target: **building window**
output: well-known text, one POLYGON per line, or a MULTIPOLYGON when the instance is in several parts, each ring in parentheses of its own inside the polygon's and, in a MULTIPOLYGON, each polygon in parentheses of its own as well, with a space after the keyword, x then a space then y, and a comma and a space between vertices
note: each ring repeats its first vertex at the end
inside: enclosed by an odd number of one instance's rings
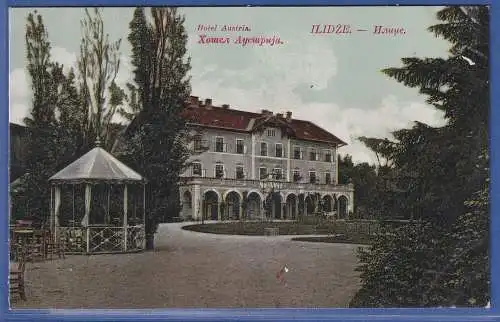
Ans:
POLYGON ((310 171, 309 174, 309 182, 312 183, 316 183, 316 172, 314 171, 310 171))
POLYGON ((283 173, 281 168, 275 168, 273 171, 273 179, 278 180, 282 180, 283 178, 283 173))
POLYGON ((218 137, 216 138, 215 151, 218 152, 224 152, 224 139, 222 137, 218 137))
POLYGON ((325 162, 332 162, 332 155, 331 151, 326 151, 325 156, 325 162))
POLYGON ((224 166, 221 164, 217 164, 215 167, 215 177, 218 178, 223 178, 224 176, 224 166))
POLYGON ((326 174, 325 172, 325 183, 327 184, 331 184, 331 175, 328 171, 326 174))
POLYGON ((294 170, 293 173, 293 182, 299 182, 301 180, 300 171, 298 170, 294 170))
POLYGON ((282 158, 283 156, 283 147, 281 143, 277 143, 275 146, 275 156, 279 158, 282 158))
POLYGON ((269 155, 267 153, 267 143, 263 142, 261 144, 260 150, 260 154, 261 156, 265 156, 269 155))
POLYGON ((315 150, 311 150, 310 153, 310 160, 313 161, 317 161, 317 156, 318 156, 316 151, 315 150))
POLYGON ((268 177, 267 168, 263 167, 259 168, 259 176, 261 180, 266 179, 268 177))
POLYGON ((193 162, 195 163, 192 163, 192 175, 195 176, 201 176, 202 172, 202 170, 201 163, 197 162, 193 162))
POLYGON ((202 149, 202 141, 201 136, 197 135, 194 139, 193 142, 194 140, 194 150, 197 151, 201 151, 202 149))
POLYGON ((268 129, 267 132, 267 136, 272 137, 274 137, 276 134, 276 130, 274 129, 268 129))
POLYGON ((294 150, 294 159, 301 159, 302 153, 301 149, 299 148, 301 147, 295 147, 294 150))
POLYGON ((244 177, 244 170, 243 166, 236 166, 236 179, 244 179, 245 175, 244 177))
POLYGON ((236 142, 236 153, 239 154, 244 154, 244 144, 242 139, 237 139, 236 142))

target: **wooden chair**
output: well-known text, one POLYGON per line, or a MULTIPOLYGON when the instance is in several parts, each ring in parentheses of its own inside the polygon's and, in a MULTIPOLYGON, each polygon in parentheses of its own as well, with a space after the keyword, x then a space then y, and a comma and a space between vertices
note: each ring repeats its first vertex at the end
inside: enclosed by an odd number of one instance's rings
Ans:
POLYGON ((11 264, 9 268, 9 289, 11 297, 17 294, 22 300, 26 300, 25 287, 25 268, 27 256, 27 251, 25 247, 19 246, 16 252, 16 261, 11 264))
POLYGON ((33 262, 38 261, 42 261, 46 259, 46 234, 44 230, 38 230, 33 233, 33 237, 27 246, 27 261, 33 262))

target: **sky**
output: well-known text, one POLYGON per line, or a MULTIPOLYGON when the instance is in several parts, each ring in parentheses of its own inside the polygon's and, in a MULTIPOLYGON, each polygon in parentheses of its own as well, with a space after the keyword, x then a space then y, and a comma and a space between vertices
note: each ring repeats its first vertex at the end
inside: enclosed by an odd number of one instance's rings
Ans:
MULTIPOLYGON (((375 155, 356 139, 361 136, 390 138, 391 131, 411 126, 415 120, 434 126, 444 125, 443 114, 425 103, 425 96, 420 95, 417 89, 408 88, 383 74, 381 70, 388 67, 400 67, 402 57, 448 57, 449 43, 435 36, 426 29, 437 22, 436 13, 440 7, 280 7, 227 7, 223 8, 180 8, 186 19, 185 26, 189 36, 188 54, 191 58, 192 95, 212 99, 214 105, 228 104, 233 108, 254 112, 267 109, 277 113, 291 111, 292 117, 311 121, 344 140, 348 145, 340 149, 339 154, 351 154, 355 163, 364 162, 375 163, 375 155), (312 34, 313 25, 334 25, 347 25, 351 33, 312 34), (248 44, 244 46, 234 41, 240 37, 263 37, 281 40, 279 44, 248 44), (230 38, 230 44, 200 43, 200 35, 213 38, 230 38), (398 30, 398 34, 374 34, 376 26, 398 30), (224 25, 249 27, 247 31, 221 31, 224 25), (216 31, 198 31, 199 25, 216 27, 216 31)), ((30 81, 25 70, 26 61, 24 37, 27 13, 36 9, 24 8, 11 8, 10 16, 10 121, 21 124, 24 117, 29 114, 31 99, 30 81)), ((84 8, 38 8, 38 12, 42 14, 52 46, 51 57, 66 66, 74 66, 78 55, 81 35, 80 22, 84 14, 84 8)), ((117 81, 122 87, 132 79, 130 60, 131 48, 127 38, 129 25, 134 8, 102 8, 105 28, 112 41, 122 39, 121 52, 121 65, 117 81)))

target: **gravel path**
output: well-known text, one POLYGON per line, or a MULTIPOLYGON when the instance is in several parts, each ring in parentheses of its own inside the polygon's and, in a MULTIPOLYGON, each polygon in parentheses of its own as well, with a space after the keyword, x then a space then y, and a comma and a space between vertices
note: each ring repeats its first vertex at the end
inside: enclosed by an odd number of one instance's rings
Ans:
POLYGON ((291 241, 289 236, 266 237, 213 235, 182 230, 181 226, 187 223, 161 224, 155 242, 156 250, 152 252, 112 255, 75 256, 38 263, 27 263, 27 302, 17 301, 13 304, 14 308, 164 308, 285 307, 345 307, 358 288, 358 275, 353 271, 356 264, 356 245, 301 242, 291 241), (290 269, 285 275, 285 283, 280 283, 275 275, 284 264, 290 269))

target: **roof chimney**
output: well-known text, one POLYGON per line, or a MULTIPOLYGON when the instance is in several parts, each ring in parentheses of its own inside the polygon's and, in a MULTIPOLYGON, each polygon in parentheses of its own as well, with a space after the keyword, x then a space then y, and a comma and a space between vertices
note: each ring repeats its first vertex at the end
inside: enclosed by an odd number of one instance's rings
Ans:
POLYGON ((207 106, 211 106, 212 104, 212 99, 208 98, 206 99, 205 100, 205 105, 207 106))
POLYGON ((224 109, 229 109, 230 105, 228 104, 223 104, 222 107, 224 109))
POLYGON ((196 96, 190 96, 190 104, 195 105, 200 105, 198 104, 199 102, 199 98, 196 96))
POLYGON ((292 116, 292 112, 291 111, 287 111, 286 114, 286 118, 287 120, 291 120, 292 116))

